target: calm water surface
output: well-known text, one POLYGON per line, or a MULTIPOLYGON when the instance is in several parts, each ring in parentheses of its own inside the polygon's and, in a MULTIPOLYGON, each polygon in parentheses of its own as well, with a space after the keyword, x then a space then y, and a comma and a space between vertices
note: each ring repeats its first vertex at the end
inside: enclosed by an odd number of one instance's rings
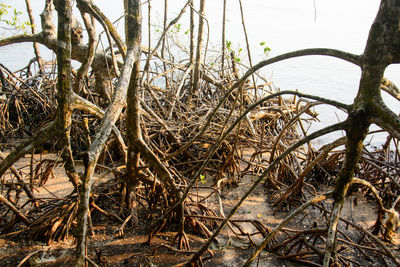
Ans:
MULTIPOLYGON (((254 63, 266 58, 259 43, 263 41, 271 48, 269 58, 283 53, 300 49, 316 47, 323 47, 339 49, 356 54, 361 54, 364 48, 370 26, 373 21, 379 5, 379 0, 337 0, 333 1, 315 0, 316 13, 313 0, 244 0, 244 13, 254 63)), ((351 103, 357 92, 360 75, 359 68, 341 60, 327 57, 316 56, 293 59, 272 65, 262 70, 262 73, 278 87, 287 90, 293 90, 297 89, 303 92, 334 99, 345 103, 351 103)), ((238 0, 227 0, 227 40, 231 41, 234 49, 245 48, 244 38, 239 9, 238 0)), ((26 65, 32 55, 32 47, 29 43, 0 48, 0 62, 14 70, 26 65)), ((222 17, 222 0, 206 1, 208 23, 210 27, 211 48, 220 49, 222 17)), ((123 1, 114 1, 98 0, 94 2, 101 7, 111 20, 116 19, 122 15, 123 1)), ((325 106, 318 109, 322 122, 314 127, 320 128, 344 118, 343 114, 334 109, 325 106)), ((152 1, 152 23, 160 25, 163 12, 163 1, 152 1)), ((387 69, 385 76, 400 86, 400 66, 394 65, 387 69)), ((168 0, 170 18, 176 15, 186 1, 182 0, 168 0)), ((400 113, 400 104, 384 94, 384 100, 396 113, 400 113)), ((40 22, 39 17, 44 5, 42 0, 33 0, 34 11, 37 16, 36 21, 40 22)), ((21 0, 9 1, 21 10, 25 10, 25 1, 21 0)), ((188 13, 182 20, 182 29, 187 30, 188 13)), ((144 25, 147 25, 147 4, 143 9, 144 25)), ((372 142, 377 143, 384 141, 384 136, 375 136, 372 142)), ((43 48, 42 51, 49 57, 53 56, 43 48)), ((144 42, 146 42, 147 29, 144 29, 144 42)), ((242 52, 243 60, 247 52, 242 52)), ((334 137, 328 137, 325 141, 334 137)))

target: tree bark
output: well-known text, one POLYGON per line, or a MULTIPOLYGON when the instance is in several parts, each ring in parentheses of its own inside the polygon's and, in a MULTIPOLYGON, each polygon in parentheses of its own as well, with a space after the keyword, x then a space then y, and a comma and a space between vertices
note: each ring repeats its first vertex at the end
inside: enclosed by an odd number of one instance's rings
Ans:
POLYGON ((56 122, 62 130, 62 141, 64 148, 62 155, 64 161, 66 162, 65 166, 66 172, 72 184, 73 184, 76 189, 79 183, 79 178, 76 171, 74 162, 72 157, 72 153, 70 140, 71 118, 73 108, 71 98, 72 93, 71 64, 71 46, 72 14, 72 2, 68 0, 65 3, 57 6, 58 16, 58 24, 57 39, 59 44, 57 52, 57 64, 58 72, 57 87, 58 91, 57 98, 58 105, 56 122))
MULTIPOLYGON (((135 144, 142 139, 140 127, 140 97, 139 93, 140 81, 140 49, 138 53, 137 61, 135 61, 129 84, 127 96, 127 110, 126 121, 128 145, 127 162, 127 179, 126 177, 127 189, 128 205, 131 211, 133 218, 133 224, 137 224, 138 222, 136 206, 136 199, 135 195, 136 187, 139 181, 138 176, 138 172, 140 153, 135 144)), ((135 46, 140 47, 141 41, 141 30, 142 24, 140 2, 131 0, 125 1, 126 9, 128 12, 126 19, 127 28, 126 29, 126 34, 130 43, 128 46, 135 46)))
POLYGON ((197 42, 196 54, 194 70, 194 79, 193 83, 192 96, 193 96, 198 93, 198 92, 200 85, 200 71, 202 54, 203 44, 204 19, 205 9, 205 0, 200 0, 199 19, 197 42))

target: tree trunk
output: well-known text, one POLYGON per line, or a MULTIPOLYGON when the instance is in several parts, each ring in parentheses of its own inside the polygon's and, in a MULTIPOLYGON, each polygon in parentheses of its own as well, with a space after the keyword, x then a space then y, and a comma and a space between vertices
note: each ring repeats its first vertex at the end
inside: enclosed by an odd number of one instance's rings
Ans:
POLYGON ((75 169, 75 165, 72 156, 70 140, 71 118, 73 108, 71 98, 72 93, 71 72, 71 40, 72 18, 72 1, 65 1, 65 5, 63 4, 57 6, 58 16, 58 25, 57 38, 60 45, 57 51, 58 83, 57 86, 58 91, 57 98, 58 105, 57 116, 58 120, 56 121, 62 131, 62 141, 64 148, 62 155, 63 159, 66 163, 65 167, 67 175, 76 189, 79 183, 79 179, 75 169))
POLYGON ((221 72, 220 77, 222 78, 224 77, 225 53, 226 31, 226 0, 223 0, 223 10, 222 27, 222 39, 221 43, 222 47, 221 66, 221 72))
MULTIPOLYGON (((140 50, 138 50, 138 55, 137 60, 134 64, 134 66, 130 80, 127 96, 127 112, 126 121, 128 145, 127 166, 127 189, 128 205, 131 211, 133 219, 133 224, 137 224, 138 221, 136 208, 135 197, 136 186, 139 181, 137 176, 138 172, 140 152, 136 146, 135 147, 136 142, 142 138, 140 127, 140 100, 139 91, 140 69, 140 50)), ((141 17, 140 2, 130 0, 125 2, 126 7, 128 14, 126 21, 127 26, 126 31, 126 35, 131 43, 127 46, 135 46, 140 48, 141 40, 141 17)))
POLYGON ((195 62, 194 73, 194 79, 193 83, 192 96, 193 96, 198 93, 200 85, 200 69, 202 62, 201 63, 203 44, 203 39, 204 21, 203 16, 204 18, 205 10, 205 0, 200 0, 199 19, 198 33, 197 40, 197 45, 195 62))
MULTIPOLYGON (((337 227, 346 192, 352 180, 369 126, 374 121, 374 117, 378 117, 380 121, 385 121, 389 126, 394 124, 390 123, 391 118, 385 118, 387 114, 377 114, 376 106, 384 110, 386 106, 381 99, 380 88, 381 83, 386 67, 390 64, 398 62, 400 58, 400 51, 399 47, 400 35, 399 29, 400 9, 400 2, 397 0, 382 0, 380 6, 378 13, 371 27, 368 39, 361 63, 362 73, 358 93, 353 103, 351 111, 347 120, 346 133, 347 138, 345 162, 338 176, 333 194, 334 204, 332 210, 324 260, 324 266, 327 267, 336 259, 337 227)), ((387 127, 390 133, 395 127, 387 127)))

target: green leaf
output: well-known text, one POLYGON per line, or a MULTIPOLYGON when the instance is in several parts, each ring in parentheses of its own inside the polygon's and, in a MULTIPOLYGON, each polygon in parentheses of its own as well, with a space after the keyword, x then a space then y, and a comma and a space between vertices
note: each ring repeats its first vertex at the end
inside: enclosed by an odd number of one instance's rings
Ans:
POLYGON ((264 50, 264 54, 268 55, 271 50, 269 47, 265 47, 264 50))
POLYGON ((231 41, 226 41, 226 48, 229 50, 231 50, 231 43, 232 45, 231 41))
POLYGON ((205 176, 201 174, 200 177, 200 181, 203 185, 206 181, 205 178, 205 176))
POLYGON ((260 46, 265 46, 266 43, 263 41, 261 43, 260 41, 260 46))

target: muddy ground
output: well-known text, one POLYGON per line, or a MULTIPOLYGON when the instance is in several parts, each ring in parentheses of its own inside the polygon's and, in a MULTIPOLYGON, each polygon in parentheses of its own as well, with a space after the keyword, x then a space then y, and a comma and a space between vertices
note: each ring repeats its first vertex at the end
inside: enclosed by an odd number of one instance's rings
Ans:
MULTIPOLYGON (((176 233, 173 225, 169 227, 154 239, 151 245, 146 244, 149 221, 144 214, 140 219, 140 226, 135 228, 127 228, 123 237, 115 238, 115 233, 120 225, 99 213, 94 220, 94 227, 95 235, 88 238, 88 256, 100 266, 176 266, 191 258, 192 252, 177 253, 159 245, 165 244, 170 245, 176 233), (159 248, 155 254, 155 248, 159 248)), ((71 266, 74 253, 74 242, 72 238, 66 242, 48 244, 39 242, 32 242, 20 235, 18 238, 12 238, 0 237, 0 266, 16 266, 29 256, 22 266, 71 266)), ((280 222, 289 212, 285 211, 275 211, 272 205, 277 196, 261 185, 256 190, 246 201, 236 214, 234 219, 255 219, 272 228, 280 222)), ((253 248, 248 240, 238 240, 226 227, 219 239, 219 244, 212 244, 213 257, 205 262, 205 266, 241 266, 251 253, 253 248)), ((376 205, 372 200, 368 200, 360 196, 357 200, 357 206, 351 207, 353 198, 348 198, 342 212, 344 218, 354 221, 358 225, 366 229, 373 226, 376 219, 376 205)), ((54 169, 54 176, 42 187, 37 186, 35 192, 38 197, 62 198, 72 191, 71 187, 63 168, 60 166, 54 169)), ((221 197, 225 214, 229 213, 229 211, 251 185, 254 177, 247 176, 236 186, 225 187, 222 191, 221 197)), ((321 225, 325 224, 322 214, 318 209, 309 208, 288 225, 287 228, 300 230, 312 228, 313 224, 321 225)), ((282 260, 274 254, 265 250, 253 266, 301 266, 303 265, 282 260)), ((348 251, 347 255, 352 259, 360 263, 360 266, 382 266, 382 261, 370 262, 356 251, 348 251)), ((205 240, 189 231, 188 235, 192 251, 196 251, 205 240)), ((28 165, 31 158, 27 155, 24 159, 20 160, 16 166, 19 171, 26 174, 29 170, 28 165)), ((393 244, 386 243, 388 247, 394 248, 394 252, 400 257, 400 237, 398 232, 394 238, 393 244)), ((219 216, 217 197, 209 199, 206 204, 214 209, 219 216)), ((249 223, 242 223, 243 229, 251 234, 255 230, 249 223)), ((97 173, 98 182, 111 178, 107 173, 97 173)), ((347 227, 341 223, 339 227, 350 235, 354 233, 352 227, 347 227)), ((206 195, 212 190, 203 188, 198 191, 199 196, 206 195)), ((261 235, 252 236, 253 241, 257 243, 262 240, 261 235)), ((40 160, 40 155, 35 155, 35 161, 40 160)), ((326 187, 318 190, 324 191, 330 188, 326 187)), ((329 209, 329 201, 325 206, 329 209)), ((211 185, 212 181, 206 181, 211 185)))

